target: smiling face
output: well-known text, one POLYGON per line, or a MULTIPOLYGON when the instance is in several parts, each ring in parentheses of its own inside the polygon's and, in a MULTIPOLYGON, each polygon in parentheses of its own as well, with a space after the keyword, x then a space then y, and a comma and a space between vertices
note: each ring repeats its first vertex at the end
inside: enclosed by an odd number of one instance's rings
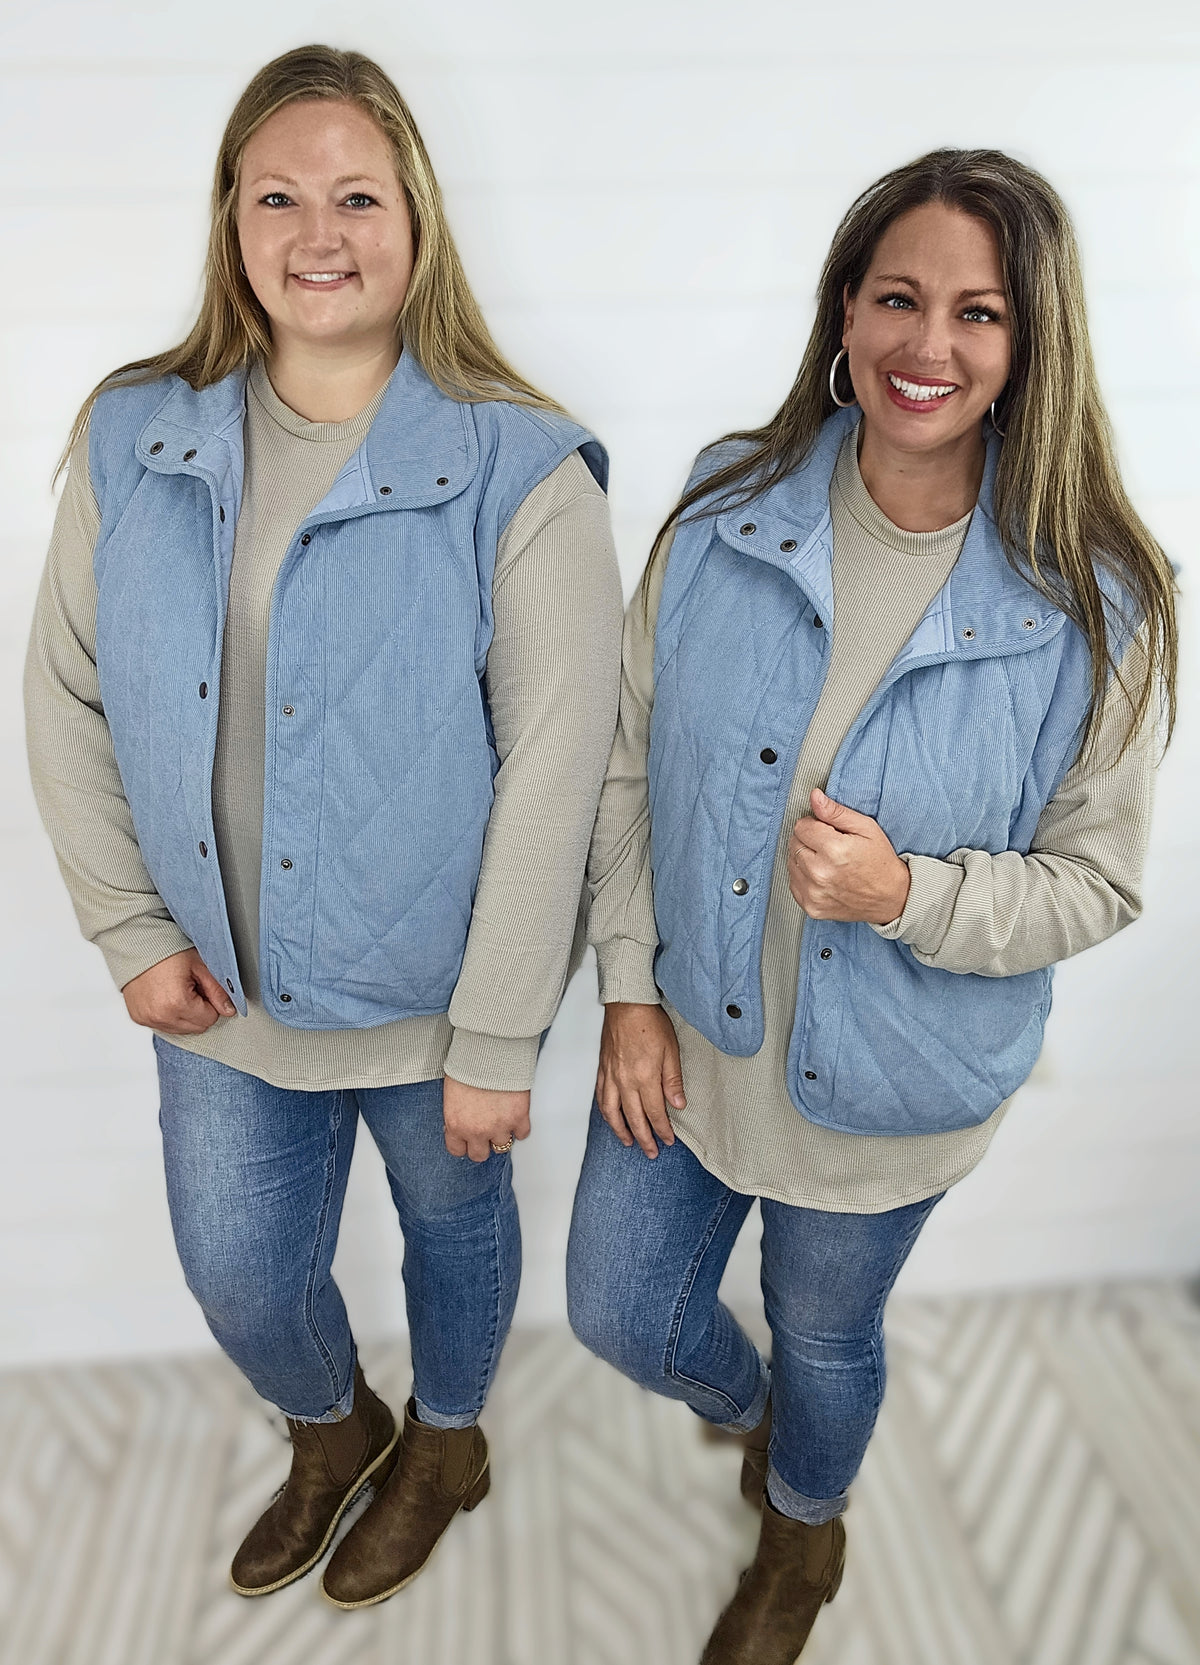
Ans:
POLYGON ((1000 256, 995 236, 988 223, 937 201, 905 212, 882 235, 857 295, 846 295, 843 343, 848 349, 850 375, 863 415, 865 435, 898 451, 927 452, 979 441, 982 418, 1007 383, 1011 358, 1011 326, 1000 256))
POLYGON ((395 338, 395 324, 412 276, 414 253, 411 219, 390 143, 375 122, 357 105, 328 100, 309 100, 291 103, 271 116, 249 139, 241 159, 236 226, 247 280, 270 319, 273 347, 377 352, 395 338))

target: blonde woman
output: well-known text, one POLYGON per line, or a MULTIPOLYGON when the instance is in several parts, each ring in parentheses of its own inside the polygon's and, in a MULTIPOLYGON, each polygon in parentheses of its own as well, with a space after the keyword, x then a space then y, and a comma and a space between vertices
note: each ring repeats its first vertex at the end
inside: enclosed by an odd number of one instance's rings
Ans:
POLYGON ((1171 568, 1123 493, 1092 365, 1075 242, 1063 204, 1039 175, 997 151, 937 151, 875 183, 847 212, 824 265, 814 329, 795 386, 773 421, 703 452, 628 615, 622 714, 593 844, 593 919, 606 1009, 597 1098, 568 1254, 572 1320, 583 1341, 637 1380, 747 1439, 742 1490, 762 1511, 757 1557, 709 1640, 704 1665, 791 1665, 842 1576, 845 1502, 874 1425, 885 1382, 880 1315, 894 1280, 938 1197, 978 1162, 1039 1052, 1054 962, 1099 942, 1138 915, 1161 697, 1174 710, 1175 630, 1171 568), (762 1281, 774 1346, 769 1366, 716 1295, 730 1249, 755 1196, 762 1200, 762 1281))
POLYGON ((109 376, 81 414, 38 607, 28 666, 29 739, 37 796, 85 934, 101 946, 133 1020, 155 1031, 169 1202, 183 1268, 215 1337, 257 1390, 286 1413, 293 1448, 290 1478, 235 1555, 232 1583, 246 1597, 279 1590, 318 1563, 348 1503, 370 1480, 378 1493, 326 1569, 323 1590, 341 1608, 376 1603, 415 1577, 458 1508, 473 1508, 489 1488, 487 1446, 477 1424, 514 1308, 521 1254, 508 1151, 529 1133, 529 1091, 538 1047, 574 962, 585 856, 617 712, 621 601, 598 443, 509 368, 493 343, 466 283, 414 119, 384 71, 361 55, 315 46, 288 53, 256 74, 231 115, 217 163, 205 293, 198 322, 183 345, 109 376), (363 1378, 331 1263, 359 1115, 381 1149, 403 1232, 414 1383, 402 1430, 363 1378))

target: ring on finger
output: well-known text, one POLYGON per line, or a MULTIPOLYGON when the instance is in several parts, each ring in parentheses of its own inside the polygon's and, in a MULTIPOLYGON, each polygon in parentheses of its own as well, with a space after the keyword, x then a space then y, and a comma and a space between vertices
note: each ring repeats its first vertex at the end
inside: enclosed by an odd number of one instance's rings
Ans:
POLYGON ((492 1151, 497 1154, 504 1154, 508 1152, 513 1148, 514 1140, 514 1135, 510 1133, 506 1142, 502 1144, 496 1144, 494 1141, 490 1142, 492 1151))

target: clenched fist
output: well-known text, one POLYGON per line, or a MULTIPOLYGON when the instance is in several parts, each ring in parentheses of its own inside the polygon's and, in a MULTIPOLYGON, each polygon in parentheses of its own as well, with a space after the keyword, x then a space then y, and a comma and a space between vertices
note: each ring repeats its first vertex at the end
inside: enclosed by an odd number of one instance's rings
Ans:
POLYGON ((878 925, 892 923, 904 910, 911 878, 907 864, 898 855, 877 821, 836 802, 817 788, 811 794, 812 814, 797 822, 789 843, 788 862, 789 884, 793 897, 810 918, 819 920, 860 921, 878 925))

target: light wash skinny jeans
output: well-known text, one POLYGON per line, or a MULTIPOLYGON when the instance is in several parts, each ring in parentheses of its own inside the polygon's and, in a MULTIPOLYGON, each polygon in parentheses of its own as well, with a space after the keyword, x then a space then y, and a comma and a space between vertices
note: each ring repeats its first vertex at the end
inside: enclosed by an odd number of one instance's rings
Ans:
POLYGON ((768 1493, 777 1511, 816 1525, 842 1512, 873 1430, 886 1383, 882 1315, 887 1296, 938 1196, 874 1215, 824 1212, 762 1199, 762 1285, 773 1344, 770 1368, 718 1295, 722 1273, 754 1197, 732 1190, 706 1170, 679 1138, 650 1161, 637 1146, 623 1147, 594 1106, 568 1247, 568 1300, 571 1325, 584 1345, 648 1389, 682 1400, 700 1415, 735 1432, 758 1426, 770 1389, 773 1410, 768 1493))
POLYGON ((187 1281, 221 1347, 261 1395, 296 1420, 331 1421, 345 1417, 353 1401, 355 1346, 331 1268, 360 1113, 382 1154, 405 1243, 403 1268, 418 1417, 432 1426, 457 1429, 474 1423, 484 1403, 511 1321, 520 1276, 521 1244, 509 1155, 492 1154, 482 1165, 450 1156, 443 1139, 442 1080, 371 1089, 287 1090, 156 1038, 168 1196, 175 1239, 187 1281))

